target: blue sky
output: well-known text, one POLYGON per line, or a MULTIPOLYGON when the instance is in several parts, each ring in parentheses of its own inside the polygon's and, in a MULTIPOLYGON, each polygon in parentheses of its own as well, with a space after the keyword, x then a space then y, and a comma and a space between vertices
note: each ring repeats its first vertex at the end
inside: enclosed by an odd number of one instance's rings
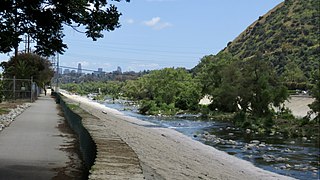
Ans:
MULTIPOLYGON (((131 0, 130 4, 123 1, 119 3, 113 2, 123 14, 121 17, 121 27, 112 32, 104 32, 105 37, 94 42, 83 34, 76 32, 69 28, 65 28, 65 36, 64 40, 68 47, 64 55, 60 55, 60 65, 76 68, 78 63, 81 63, 83 68, 95 70, 102 67, 104 71, 115 71, 118 65, 125 71, 138 71, 146 69, 152 70, 167 67, 182 67, 191 68, 198 64, 200 60, 204 55, 215 54, 225 47, 227 43, 237 37, 240 33, 260 16, 264 14, 281 2, 283 0, 228 0, 226 1, 218 0, 131 0)), ((8 59, 8 56, 1 54, 0 60, 8 59)))

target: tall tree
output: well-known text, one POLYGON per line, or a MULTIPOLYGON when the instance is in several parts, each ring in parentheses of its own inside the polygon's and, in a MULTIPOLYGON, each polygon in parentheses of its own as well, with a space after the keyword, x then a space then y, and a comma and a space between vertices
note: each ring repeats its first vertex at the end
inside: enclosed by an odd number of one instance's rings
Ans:
MULTIPOLYGON (((37 42, 36 49, 36 53, 46 56, 52 55, 56 52, 62 54, 68 46, 62 42, 64 36, 63 29, 64 25, 71 27, 78 31, 84 28, 86 36, 93 39, 94 41, 103 37, 102 30, 112 31, 116 28, 120 27, 119 18, 121 14, 114 5, 108 5, 107 0, 2 0, 0 7, 0 53, 7 53, 18 47, 19 43, 22 41, 21 36, 27 34, 37 42)), ((120 0, 113 0, 119 2, 120 0)), ((131 0, 124 0, 128 2, 131 0)))
POLYGON ((290 61, 285 65, 284 70, 284 71, 281 76, 284 82, 294 82, 299 83, 308 81, 307 80, 303 72, 295 62, 291 61, 290 61))
MULTIPOLYGON (((260 53, 242 62, 240 66, 242 75, 240 82, 241 87, 239 89, 240 105, 249 109, 249 106, 252 110, 252 115, 259 117, 263 117, 270 114, 271 111, 270 106, 272 104, 278 106, 282 103, 288 98, 288 94, 285 87, 280 83, 279 79, 276 75, 275 71, 271 64, 263 60, 260 53)), ((246 110, 244 107, 243 109, 245 112, 246 110)))
POLYGON ((254 56, 240 61, 233 57, 223 52, 215 56, 207 56, 202 59, 202 61, 197 68, 197 77, 202 84, 203 92, 210 95, 212 102, 209 106, 212 110, 217 110, 227 112, 234 112, 240 110, 245 113, 250 111, 253 116, 262 117, 271 114, 270 104, 278 107, 289 97, 286 89, 280 82, 271 63, 264 61, 262 56, 259 52, 254 56))
POLYGON ((7 62, 2 62, 1 65, 4 70, 3 75, 4 78, 13 78, 14 76, 18 79, 29 79, 32 77, 35 82, 40 86, 41 86, 49 82, 53 76, 54 73, 50 67, 51 64, 49 60, 43 58, 35 54, 20 54, 17 56, 13 57, 7 62))
POLYGON ((224 67, 229 63, 235 60, 231 55, 232 54, 223 52, 216 55, 214 55, 204 56, 201 60, 199 64, 192 70, 201 83, 202 87, 203 94, 211 94, 213 90, 221 85, 222 78, 222 74, 221 73, 224 67))
POLYGON ((163 68, 165 69, 151 71, 150 74, 145 75, 134 81, 128 81, 125 86, 124 90, 124 94, 128 96, 133 99, 144 100, 146 103, 141 106, 140 112, 145 113, 154 107, 162 109, 169 108, 177 108, 183 110, 196 110, 201 96, 201 89, 199 84, 186 69, 182 68, 163 68))

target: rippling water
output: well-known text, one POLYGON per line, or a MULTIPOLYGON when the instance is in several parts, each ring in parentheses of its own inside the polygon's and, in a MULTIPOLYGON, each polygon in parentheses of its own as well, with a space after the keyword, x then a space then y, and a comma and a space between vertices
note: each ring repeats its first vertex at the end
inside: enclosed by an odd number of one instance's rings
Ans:
POLYGON ((122 111, 125 115, 136 117, 140 119, 154 123, 161 127, 174 129, 182 133, 206 144, 240 158, 251 162, 258 167, 274 172, 300 179, 319 179, 319 160, 320 156, 318 140, 314 139, 300 138, 290 139, 275 135, 264 136, 258 135, 253 132, 244 132, 232 126, 232 124, 218 121, 203 121, 198 120, 192 116, 176 117, 157 117, 138 114, 133 106, 129 106, 120 101, 120 102, 114 104, 106 102, 105 106, 122 111))

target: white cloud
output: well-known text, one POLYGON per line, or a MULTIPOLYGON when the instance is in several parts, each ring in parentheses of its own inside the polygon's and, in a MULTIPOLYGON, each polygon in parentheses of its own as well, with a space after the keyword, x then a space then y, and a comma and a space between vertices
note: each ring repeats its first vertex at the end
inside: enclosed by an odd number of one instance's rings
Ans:
POLYGON ((155 17, 151 19, 152 20, 146 21, 143 23, 146 25, 152 27, 156 26, 158 23, 159 25, 159 23, 161 19, 160 17, 155 17))
POLYGON ((166 28, 172 26, 170 23, 166 22, 162 23, 160 23, 156 26, 154 28, 158 30, 166 28))
POLYGON ((152 19, 148 21, 144 21, 144 23, 143 21, 144 25, 151 27, 154 29, 159 30, 172 26, 169 22, 165 22, 161 21, 161 18, 159 17, 153 17, 152 19))

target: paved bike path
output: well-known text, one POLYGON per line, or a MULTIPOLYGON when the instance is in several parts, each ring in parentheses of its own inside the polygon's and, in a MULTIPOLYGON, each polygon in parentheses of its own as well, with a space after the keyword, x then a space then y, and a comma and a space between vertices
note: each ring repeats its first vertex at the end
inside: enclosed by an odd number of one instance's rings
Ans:
POLYGON ((58 115, 59 111, 55 102, 49 95, 41 97, 35 102, 12 122, 11 125, 0 132, 0 180, 15 180, 20 179, 26 180, 41 179, 46 180, 51 179, 57 175, 57 169, 65 166, 69 159, 68 158, 67 153, 59 149, 69 140, 65 137, 61 136, 61 133, 57 127, 63 119, 62 117, 58 115))

